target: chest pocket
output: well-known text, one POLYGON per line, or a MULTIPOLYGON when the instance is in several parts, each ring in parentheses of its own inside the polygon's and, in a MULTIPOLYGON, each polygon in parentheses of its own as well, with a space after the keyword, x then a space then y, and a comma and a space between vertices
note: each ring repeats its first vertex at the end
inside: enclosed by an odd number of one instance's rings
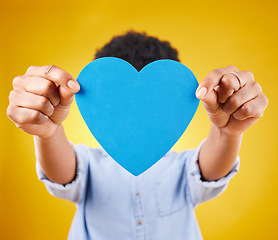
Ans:
POLYGON ((172 171, 166 175, 162 177, 157 181, 156 196, 157 206, 158 210, 158 214, 163 217, 177 212, 183 209, 188 203, 188 199, 186 189, 186 178, 184 175, 184 168, 179 168, 172 171))

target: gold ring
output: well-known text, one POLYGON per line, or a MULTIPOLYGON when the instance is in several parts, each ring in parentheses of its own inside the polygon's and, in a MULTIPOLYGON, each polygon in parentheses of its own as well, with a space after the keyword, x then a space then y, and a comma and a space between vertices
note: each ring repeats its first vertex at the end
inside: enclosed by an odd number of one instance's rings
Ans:
POLYGON ((243 86, 243 85, 240 77, 237 73, 233 72, 228 72, 236 76, 238 80, 238 81, 241 89, 243 86))

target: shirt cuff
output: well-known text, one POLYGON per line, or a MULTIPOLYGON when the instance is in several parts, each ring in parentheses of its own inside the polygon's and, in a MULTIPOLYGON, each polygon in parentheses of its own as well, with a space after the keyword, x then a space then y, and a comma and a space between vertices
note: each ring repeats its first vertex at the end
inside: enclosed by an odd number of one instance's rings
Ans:
POLYGON ((80 201, 81 195, 81 191, 83 188, 81 185, 85 183, 82 180, 82 176, 84 175, 86 167, 85 165, 86 165, 84 161, 81 161, 82 157, 78 155, 80 155, 75 149, 74 145, 70 142, 75 152, 76 160, 76 169, 75 176, 74 180, 69 183, 65 184, 61 184, 50 181, 44 174, 38 161, 36 161, 36 169, 37 175, 40 181, 42 181, 45 185, 47 189, 50 194, 59 198, 65 199, 76 203, 80 201))
POLYGON ((212 188, 216 188, 221 187, 227 185, 231 178, 237 173, 239 169, 239 165, 240 161, 239 156, 237 156, 236 160, 232 168, 228 174, 220 179, 213 181, 207 181, 202 179, 202 176, 199 164, 199 154, 202 146, 206 139, 202 141, 197 150, 194 154, 193 160, 190 164, 189 168, 190 170, 190 174, 192 175, 196 182, 204 186, 205 187, 212 188))
POLYGON ((209 200, 216 197, 225 191, 231 178, 238 172, 239 166, 239 156, 237 158, 234 165, 228 174, 222 178, 218 180, 214 181, 207 181, 202 179, 202 176, 198 161, 199 157, 200 150, 205 140, 204 140, 196 150, 191 151, 192 156, 190 157, 191 161, 189 161, 187 166, 188 180, 189 191, 194 208, 201 203, 209 200))

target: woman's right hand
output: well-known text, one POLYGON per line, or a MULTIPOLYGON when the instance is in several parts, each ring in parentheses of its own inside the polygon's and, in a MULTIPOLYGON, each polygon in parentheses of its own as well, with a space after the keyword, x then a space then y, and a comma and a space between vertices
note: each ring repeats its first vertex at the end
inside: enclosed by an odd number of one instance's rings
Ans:
POLYGON ((54 65, 48 66, 31 66, 24 75, 14 78, 13 83, 14 89, 10 92, 9 99, 9 105, 7 109, 7 115, 16 125, 18 127, 25 132, 43 138, 47 138, 51 136, 68 116, 71 104, 74 98, 74 94, 80 90, 80 86, 76 80, 67 72, 54 65))

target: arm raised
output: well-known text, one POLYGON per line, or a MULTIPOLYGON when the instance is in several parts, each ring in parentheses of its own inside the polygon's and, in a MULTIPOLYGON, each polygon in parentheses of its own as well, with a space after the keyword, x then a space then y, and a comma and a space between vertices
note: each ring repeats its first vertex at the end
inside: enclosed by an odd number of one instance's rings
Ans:
POLYGON ((248 71, 241 71, 232 65, 225 68, 221 68, 211 71, 203 80, 200 84, 196 92, 197 98, 203 101, 204 106, 212 123, 211 129, 208 137, 201 149, 199 157, 199 164, 204 179, 208 181, 213 181, 221 178, 228 174, 234 164, 239 151, 244 131, 253 125, 257 120, 263 116, 263 113, 268 103, 267 99, 258 83, 254 81, 254 77, 252 73, 248 71))
POLYGON ((62 123, 67 117, 74 97, 74 93, 79 91, 80 87, 76 80, 70 74, 54 65, 38 67, 34 66, 29 68, 25 75, 17 77, 13 80, 13 84, 14 88, 11 92, 9 97, 10 103, 7 110, 8 117, 22 130, 30 134, 34 135, 36 153, 36 157, 40 164, 43 172, 51 181, 62 184, 65 184, 74 179, 76 165, 74 152, 63 131, 62 123))

